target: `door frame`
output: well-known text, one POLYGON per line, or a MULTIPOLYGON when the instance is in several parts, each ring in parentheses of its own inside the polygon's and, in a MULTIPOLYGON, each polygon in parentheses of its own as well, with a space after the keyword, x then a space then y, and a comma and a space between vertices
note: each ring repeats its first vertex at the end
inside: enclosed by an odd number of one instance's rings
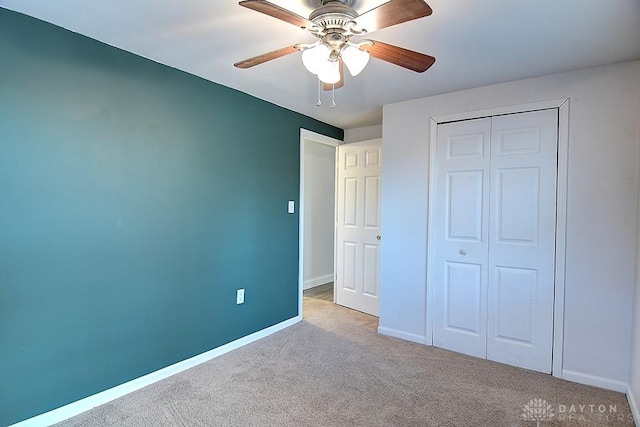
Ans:
POLYGON ((435 240, 429 230, 435 230, 435 214, 432 209, 436 204, 436 161, 437 133, 438 125, 449 122, 482 118, 501 115, 522 113, 547 109, 558 109, 558 154, 557 177, 556 219, 554 307, 552 358, 552 376, 562 378, 563 345, 564 341, 564 315, 566 251, 567 201, 568 167, 569 121, 569 98, 560 99, 503 107, 430 117, 429 150, 429 167, 427 245, 426 305, 428 309, 425 320, 426 326, 426 345, 433 345, 433 294, 435 262, 431 254, 435 253, 435 240))
MULTIPOLYGON (((305 181, 304 176, 305 168, 304 155, 306 146, 313 143, 327 145, 335 148, 334 158, 337 160, 337 149, 339 145, 343 145, 343 141, 338 140, 300 127, 300 171, 298 216, 299 220, 299 254, 298 297, 298 315, 301 319, 303 315, 303 299, 304 277, 304 228, 305 198, 305 181)), ((334 173, 334 201, 336 197, 337 184, 337 161, 334 173)), ((334 263, 334 283, 335 281, 335 242, 334 244, 333 253, 334 263)), ((335 219, 335 208, 334 211, 334 243, 336 234, 335 219)), ((335 288, 334 290, 334 302, 335 300, 335 288)))

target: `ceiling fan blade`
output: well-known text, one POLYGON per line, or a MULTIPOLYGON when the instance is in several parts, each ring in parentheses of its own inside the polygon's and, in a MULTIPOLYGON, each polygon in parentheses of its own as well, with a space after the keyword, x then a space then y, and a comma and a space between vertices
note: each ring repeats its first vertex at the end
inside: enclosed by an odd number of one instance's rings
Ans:
POLYGON ((340 79, 337 83, 333 84, 331 84, 323 83, 323 90, 325 91, 329 91, 334 89, 338 89, 344 86, 344 78, 343 63, 342 59, 339 59, 339 65, 340 79))
POLYGON ((396 46, 377 41, 373 41, 374 45, 364 45, 360 48, 369 52, 372 57, 409 69, 413 71, 421 73, 425 71, 434 64, 436 59, 434 57, 396 46))
POLYGON ((233 66, 244 69, 249 68, 280 57, 293 53, 298 52, 295 46, 289 46, 284 48, 283 48, 260 55, 238 62, 233 66))
POLYGON ((246 0, 239 2, 239 5, 262 13, 276 18, 294 25, 301 28, 310 28, 314 26, 313 22, 286 9, 265 0, 246 0))
POLYGON ((433 11, 429 5, 423 0, 391 0, 373 9, 363 13, 355 19, 358 29, 366 29, 369 33, 383 28, 431 15, 433 11))

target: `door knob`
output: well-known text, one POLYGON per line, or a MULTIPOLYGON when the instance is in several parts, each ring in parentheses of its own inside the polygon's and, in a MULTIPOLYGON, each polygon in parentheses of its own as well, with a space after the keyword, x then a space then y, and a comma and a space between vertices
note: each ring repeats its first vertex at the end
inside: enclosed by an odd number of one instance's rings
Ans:
POLYGON ((465 255, 467 254, 466 250, 462 249, 459 251, 460 254, 464 256, 465 255))
POLYGON ((381 235, 377 235, 376 238, 377 240, 381 240, 381 235))

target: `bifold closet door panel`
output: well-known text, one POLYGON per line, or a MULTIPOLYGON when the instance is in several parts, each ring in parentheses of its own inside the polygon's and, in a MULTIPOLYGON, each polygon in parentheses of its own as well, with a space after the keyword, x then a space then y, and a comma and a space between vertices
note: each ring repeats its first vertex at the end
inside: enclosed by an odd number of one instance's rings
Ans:
POLYGON ((490 161, 490 139, 491 119, 479 119, 447 124, 438 126, 437 155, 437 191, 435 211, 435 252, 431 256, 435 256, 436 282, 433 293, 434 322, 433 341, 436 346, 479 357, 486 357, 487 296, 488 264, 488 232, 490 161))
POLYGON ((492 122, 489 251, 488 334, 487 355, 489 359, 544 372, 550 373, 552 356, 556 208, 557 144, 557 109, 493 117, 492 122))

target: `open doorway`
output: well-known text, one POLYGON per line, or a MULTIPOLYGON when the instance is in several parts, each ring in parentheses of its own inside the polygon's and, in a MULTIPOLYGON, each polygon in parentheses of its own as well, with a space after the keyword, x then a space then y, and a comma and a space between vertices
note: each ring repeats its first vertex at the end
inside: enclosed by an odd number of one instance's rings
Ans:
POLYGON ((300 140, 301 161, 300 166, 299 251, 299 314, 303 313, 303 296, 335 302, 334 284, 335 272, 335 211, 336 189, 336 150, 341 141, 303 129, 301 129, 300 140))

